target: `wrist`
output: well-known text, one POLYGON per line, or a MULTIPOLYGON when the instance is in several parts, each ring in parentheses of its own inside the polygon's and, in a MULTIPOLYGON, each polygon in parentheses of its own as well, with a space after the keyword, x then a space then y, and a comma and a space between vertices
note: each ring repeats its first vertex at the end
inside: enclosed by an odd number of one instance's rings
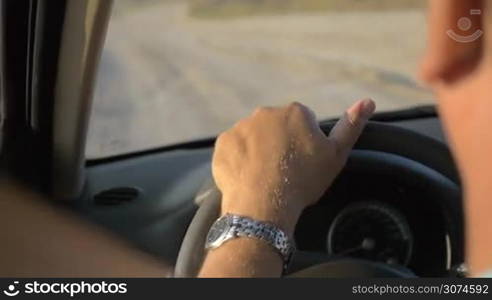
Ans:
POLYGON ((249 193, 231 192, 223 193, 222 200, 221 216, 228 213, 248 217, 258 221, 268 222, 273 224, 285 232, 289 236, 292 238, 294 233, 295 227, 304 207, 297 205, 294 199, 289 199, 286 197, 279 198, 272 193, 255 193, 247 192, 249 193))

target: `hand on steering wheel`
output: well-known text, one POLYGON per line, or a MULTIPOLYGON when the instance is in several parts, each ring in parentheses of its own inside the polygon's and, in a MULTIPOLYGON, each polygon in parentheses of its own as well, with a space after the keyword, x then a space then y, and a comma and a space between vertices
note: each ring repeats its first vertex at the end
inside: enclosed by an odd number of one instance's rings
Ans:
POLYGON ((352 148, 375 109, 375 103, 368 99, 359 101, 349 108, 327 137, 321 130, 312 111, 302 104, 294 103, 282 108, 263 107, 258 109, 249 117, 238 122, 234 127, 220 135, 216 143, 212 166, 213 177, 222 195, 221 214, 230 213, 251 217, 257 220, 272 222, 292 236, 298 218, 305 207, 314 204, 327 189, 342 169, 352 148))
MULTIPOLYGON (((461 206, 459 182, 452 158, 446 145, 427 137, 399 127, 375 122, 368 123, 356 146, 357 151, 351 151, 348 167, 343 168, 345 172, 363 172, 371 177, 374 172, 398 177, 404 182, 410 177, 413 187, 420 181, 423 188, 421 192, 438 201, 445 209, 447 223, 445 225, 450 235, 452 250, 449 259, 453 265, 463 261, 463 222, 461 212, 461 206)), ((175 277, 192 277, 196 276, 202 265, 205 254, 204 246, 207 234, 212 224, 221 215, 223 197, 211 177, 196 194, 195 202, 199 208, 188 228, 180 249, 175 268, 175 277)), ((298 273, 298 276, 307 276, 312 277, 316 275, 327 277, 365 277, 369 276, 400 277, 401 271, 387 266, 376 265, 358 261, 338 262, 335 267, 326 265, 320 266, 320 269, 310 269, 309 273, 298 273), (381 273, 382 269, 391 271, 381 273), (347 268, 347 264, 354 267, 347 268), (340 274, 341 269, 345 270, 340 274)), ((302 258, 290 272, 317 265, 325 261, 332 260, 329 256, 325 258, 315 257, 301 251, 294 255, 294 261, 298 261, 295 257, 302 258)), ((340 123, 327 122, 321 125, 322 131, 331 137, 334 133, 334 127, 340 128, 340 123)), ((336 174, 329 169, 324 169, 319 176, 319 180, 331 183, 336 174)), ((328 164, 321 167, 332 168, 328 164)), ((257 197, 253 194, 252 203, 257 197)), ((302 169, 303 174, 308 173, 302 169)))

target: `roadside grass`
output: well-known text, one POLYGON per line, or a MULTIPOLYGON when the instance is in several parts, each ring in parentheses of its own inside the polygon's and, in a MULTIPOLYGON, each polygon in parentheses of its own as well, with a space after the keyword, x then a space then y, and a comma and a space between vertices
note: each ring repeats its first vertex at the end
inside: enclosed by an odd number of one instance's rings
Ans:
POLYGON ((140 9, 144 9, 153 6, 163 5, 184 2, 188 2, 191 0, 115 0, 113 6, 113 10, 112 14, 115 16, 119 16, 128 14, 140 9))
POLYGON ((200 18, 230 18, 263 15, 271 15, 301 13, 320 13, 328 11, 381 11, 396 10, 421 9, 426 6, 426 0, 188 0, 189 4, 189 12, 190 16, 200 18))

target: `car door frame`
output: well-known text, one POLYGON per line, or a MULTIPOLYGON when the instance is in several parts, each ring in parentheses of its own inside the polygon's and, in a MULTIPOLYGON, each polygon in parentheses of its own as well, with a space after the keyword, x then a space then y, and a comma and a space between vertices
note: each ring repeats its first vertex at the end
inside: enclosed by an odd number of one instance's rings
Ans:
POLYGON ((2 43, 4 50, 2 56, 5 62, 1 69, 2 77, 5 81, 2 103, 4 107, 2 129, 2 170, 17 179, 58 201, 70 201, 80 197, 84 183, 85 157, 85 147, 89 118, 92 108, 92 98, 101 54, 104 44, 113 2, 112 0, 6 0, 1 2, 3 31, 2 43))

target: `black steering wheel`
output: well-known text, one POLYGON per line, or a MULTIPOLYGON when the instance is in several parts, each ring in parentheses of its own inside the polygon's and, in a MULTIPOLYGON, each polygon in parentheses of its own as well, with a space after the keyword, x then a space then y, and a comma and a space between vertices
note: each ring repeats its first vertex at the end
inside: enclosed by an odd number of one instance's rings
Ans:
MULTIPOLYGON (((463 242, 463 221, 460 184, 458 175, 450 153, 446 145, 433 139, 403 128, 376 122, 369 122, 354 148, 342 173, 356 169, 368 172, 375 172, 408 179, 424 188, 426 193, 441 204, 443 208, 452 251, 449 258, 452 264, 462 262, 464 257, 463 242)), ((192 277, 196 276, 203 261, 205 240, 209 229, 219 215, 221 195, 211 178, 197 194, 195 201, 199 208, 188 228, 180 249, 175 269, 175 277, 192 277)), ((336 262, 314 264, 291 275, 303 277, 413 277, 412 273, 401 268, 382 263, 353 259, 336 262)), ((321 123, 322 129, 326 134, 330 132, 335 123, 331 122, 321 123)))

